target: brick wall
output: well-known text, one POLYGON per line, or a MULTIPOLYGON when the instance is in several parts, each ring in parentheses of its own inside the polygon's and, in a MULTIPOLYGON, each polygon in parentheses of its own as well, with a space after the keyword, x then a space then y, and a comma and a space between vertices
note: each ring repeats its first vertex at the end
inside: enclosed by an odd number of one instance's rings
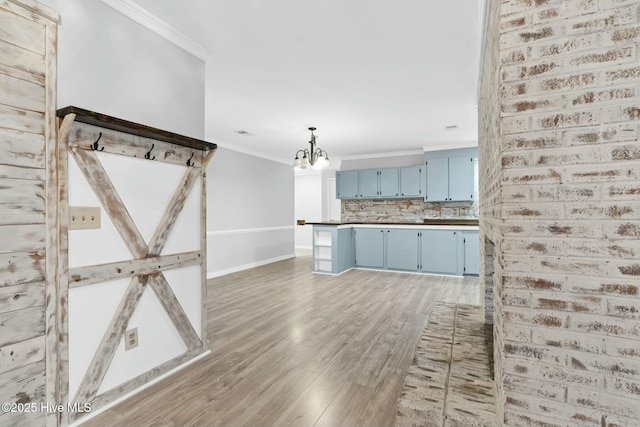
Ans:
POLYGON ((640 414, 640 148, 638 143, 640 116, 640 0, 491 0, 484 57, 480 110, 480 199, 481 237, 495 243, 494 278, 495 359, 500 413, 506 425, 543 426, 638 426, 640 414))
POLYGON ((477 219, 477 207, 475 202, 464 202, 426 203, 421 199, 395 199, 361 200, 342 200, 342 221, 367 222, 411 222, 422 223, 424 218, 454 218, 477 219))

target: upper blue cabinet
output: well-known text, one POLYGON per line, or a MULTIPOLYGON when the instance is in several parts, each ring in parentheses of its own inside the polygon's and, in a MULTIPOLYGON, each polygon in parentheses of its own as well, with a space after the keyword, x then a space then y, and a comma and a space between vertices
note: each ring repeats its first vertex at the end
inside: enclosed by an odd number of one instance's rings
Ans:
POLYGON ((340 199, 345 198, 356 198, 358 195, 358 171, 353 170, 349 171, 336 171, 336 197, 340 199))
POLYGON ((336 178, 337 198, 342 199, 360 198, 365 199, 396 198, 423 197, 424 191, 423 166, 411 166, 413 167, 393 168, 368 169, 343 171, 336 172, 336 178))
POLYGON ((477 148, 464 148, 466 149, 434 151, 425 153, 426 185, 425 202, 472 201, 474 197, 475 163, 474 161, 477 157, 477 148))
POLYGON ((423 166, 415 166, 413 167, 404 167, 400 169, 400 197, 423 197, 423 166))

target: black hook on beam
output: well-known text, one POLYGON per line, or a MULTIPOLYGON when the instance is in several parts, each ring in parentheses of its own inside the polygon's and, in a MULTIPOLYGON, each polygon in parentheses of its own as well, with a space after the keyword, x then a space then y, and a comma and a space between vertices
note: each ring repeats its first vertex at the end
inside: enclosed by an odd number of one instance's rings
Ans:
POLYGON ((99 135, 98 139, 92 144, 90 146, 91 150, 94 151, 102 151, 104 150, 104 146, 100 148, 97 147, 99 147, 98 142, 101 138, 102 136, 102 132, 100 132, 99 135))
POLYGON ((151 148, 150 149, 145 155, 145 159, 152 160, 154 160, 156 156, 151 157, 151 153, 154 148, 155 144, 152 144, 151 148))
POLYGON ((194 154, 192 151, 191 157, 187 160, 186 165, 189 167, 195 166, 195 162, 192 162, 191 159, 193 158, 194 154))

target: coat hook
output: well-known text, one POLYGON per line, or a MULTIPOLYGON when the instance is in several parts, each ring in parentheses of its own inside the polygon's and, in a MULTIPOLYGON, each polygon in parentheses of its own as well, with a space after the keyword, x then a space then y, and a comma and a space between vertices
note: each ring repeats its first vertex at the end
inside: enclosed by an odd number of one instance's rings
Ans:
POLYGON ((191 157, 187 160, 186 165, 189 166, 195 166, 195 162, 191 162, 192 157, 193 159, 194 154, 192 151, 191 157))
POLYGON ((153 143, 150 149, 145 155, 145 159, 154 160, 156 156, 151 157, 151 153, 154 148, 155 143, 154 145, 153 143))
POLYGON ((100 148, 98 148, 98 142, 101 138, 102 136, 102 132, 100 132, 99 135, 98 139, 92 144, 90 146, 91 150, 94 151, 102 151, 104 150, 104 146, 100 148))

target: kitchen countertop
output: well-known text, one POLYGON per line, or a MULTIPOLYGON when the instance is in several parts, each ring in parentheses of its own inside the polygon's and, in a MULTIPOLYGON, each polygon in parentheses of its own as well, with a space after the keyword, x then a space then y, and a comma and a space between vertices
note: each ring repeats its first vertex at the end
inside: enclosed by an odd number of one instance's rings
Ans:
POLYGON ((354 222, 346 221, 348 222, 334 221, 312 222, 306 222, 305 225, 325 225, 329 226, 360 225, 383 226, 423 226, 427 225, 432 226, 479 226, 479 219, 434 219, 426 219, 422 222, 354 222))

